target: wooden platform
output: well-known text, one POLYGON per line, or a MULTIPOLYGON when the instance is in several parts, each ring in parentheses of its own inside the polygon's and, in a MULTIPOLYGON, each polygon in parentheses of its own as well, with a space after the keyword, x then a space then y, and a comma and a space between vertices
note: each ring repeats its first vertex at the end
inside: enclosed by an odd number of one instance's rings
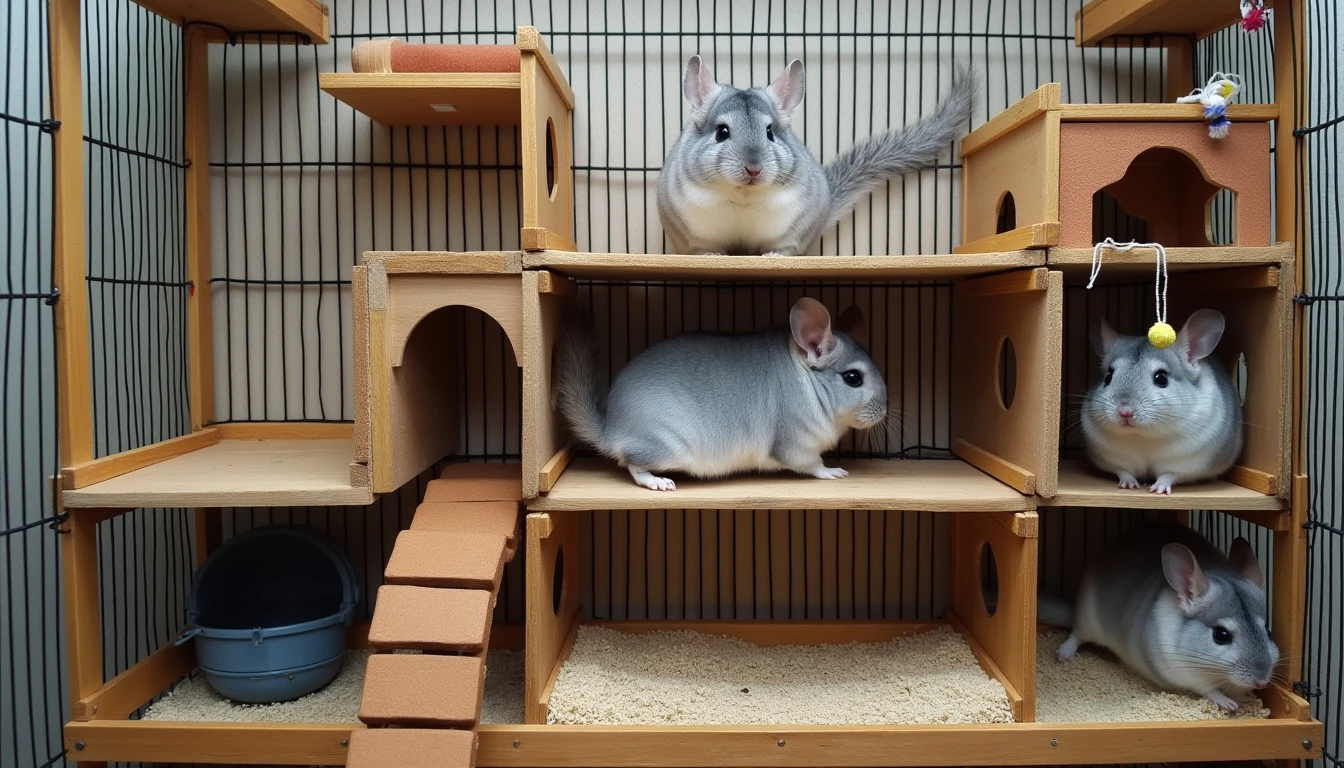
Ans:
POLYGON ((1035 249, 1003 252, 959 254, 827 256, 717 256, 662 254, 638 254, 544 251, 524 253, 524 268, 544 268, 573 277, 595 279, 660 280, 692 280, 703 281, 757 279, 834 279, 913 280, 965 277, 1045 264, 1043 252, 1035 249))
MULTIPOLYGON (((1278 266, 1294 260, 1294 249, 1291 243, 1279 243, 1268 248, 1238 246, 1175 248, 1166 249, 1169 273, 1231 269, 1258 266, 1278 266)), ((1101 252, 1102 264, 1100 279, 1109 279, 1115 277, 1153 279, 1155 269, 1156 251, 1150 248, 1136 248, 1128 251, 1106 249, 1101 252)), ((1051 247, 1047 252, 1047 266, 1063 271, 1069 280, 1084 279, 1090 274, 1093 257, 1093 249, 1081 248, 1051 247)))
POLYGON ((628 472, 607 459, 585 458, 572 462, 549 492, 527 503, 531 511, 557 511, 652 509, 858 509, 936 511, 1023 511, 1036 508, 1035 497, 1023 495, 960 460, 840 460, 827 463, 847 469, 851 476, 837 480, 824 480, 787 473, 741 476, 718 480, 698 480, 672 475, 678 489, 666 493, 637 487, 628 472))
MULTIPOLYGON (((1238 2, 1221 0, 1090 0, 1075 14, 1075 43, 1079 46, 1095 46, 1111 36, 1136 36, 1151 35, 1192 36, 1196 39, 1201 39, 1239 22, 1241 18, 1238 2)), ((1261 34, 1270 34, 1266 28, 1261 34)), ((1273 0, 1265 4, 1272 6, 1273 0)))
POLYGON ((133 0, 138 4, 159 15, 179 24, 190 22, 205 22, 223 27, 230 32, 288 32, 307 36, 312 43, 326 44, 329 40, 328 8, 315 0, 133 0))
POLYGON ((120 508, 229 507, 365 505, 373 501, 371 489, 352 486, 350 466, 354 453, 352 439, 224 439, 214 444, 80 489, 64 491, 63 499, 66 507, 120 508))
POLYGON ((1240 510, 1279 511, 1284 509, 1284 501, 1274 496, 1270 496, 1221 480, 1191 485, 1176 486, 1170 495, 1150 493, 1146 487, 1133 490, 1120 489, 1114 476, 1101 473, 1083 461, 1061 461, 1059 469, 1059 488, 1056 496, 1038 501, 1040 506, 1063 507, 1089 507, 1127 509, 1216 510, 1233 512, 1240 510))
POLYGON ((460 125, 519 125, 522 119, 520 73, 320 73, 318 82, 322 90, 384 126, 460 125))

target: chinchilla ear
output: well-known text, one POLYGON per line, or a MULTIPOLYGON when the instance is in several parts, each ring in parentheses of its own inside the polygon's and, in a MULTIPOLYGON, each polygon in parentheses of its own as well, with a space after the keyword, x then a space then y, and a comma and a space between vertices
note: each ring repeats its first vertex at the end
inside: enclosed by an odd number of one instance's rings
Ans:
POLYGON ((835 351, 836 341, 832 331, 829 313, 821 303, 813 299, 805 297, 798 300, 790 312, 790 325, 794 342, 804 353, 807 365, 815 369, 823 368, 835 351))
POLYGON ((795 58, 789 65, 783 73, 767 88, 767 92, 774 100, 781 114, 786 117, 790 115, 802 101, 805 91, 806 84, 803 63, 795 58))
POLYGON ((689 60, 683 81, 683 93, 694 113, 701 113, 719 88, 710 69, 703 61, 700 56, 696 55, 689 60))
POLYGON ((1164 547, 1161 554, 1164 575, 1169 585, 1175 590, 1181 610, 1188 616, 1198 612, 1208 594, 1209 584, 1192 551, 1182 544, 1172 543, 1164 547))
POLYGON ((1201 309, 1192 314, 1188 319, 1177 336, 1176 347, 1185 363, 1193 368, 1198 370, 1199 363, 1214 351, 1225 329, 1225 319, 1221 313, 1213 310, 1201 309))
POLYGON ((1242 575, 1263 591, 1265 587, 1264 574, 1253 549, 1248 541, 1242 537, 1237 537, 1231 545, 1229 559, 1233 567, 1242 575))
POLYGON ((1090 340, 1095 351, 1099 356, 1104 358, 1120 337, 1103 316, 1099 318, 1098 326, 1093 329, 1090 335, 1090 340))

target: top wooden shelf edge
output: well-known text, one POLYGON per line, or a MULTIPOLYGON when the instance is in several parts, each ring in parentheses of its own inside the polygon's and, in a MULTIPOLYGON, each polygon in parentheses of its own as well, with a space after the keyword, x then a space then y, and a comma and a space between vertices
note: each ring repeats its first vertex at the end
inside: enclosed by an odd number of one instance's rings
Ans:
MULTIPOLYGON (((1148 37, 1160 36, 1205 38, 1241 21, 1238 2, 1225 0, 1089 0, 1075 15, 1075 44, 1081 47, 1097 46, 1116 36, 1148 37)), ((1273 0, 1269 0, 1266 5, 1273 7, 1273 0)))
POLYGON ((818 279, 922 279, 963 277, 1045 265, 1045 254, 1038 249, 989 253, 914 255, 800 256, 728 256, 598 253, 555 251, 528 252, 523 254, 523 267, 549 269, 572 277, 595 279, 676 280, 735 280, 759 278, 818 279))
MULTIPOLYGON (((329 43, 329 8, 315 0, 133 0, 144 8, 180 25, 190 22, 199 22, 221 27, 229 33, 262 33, 245 35, 239 42, 309 42, 315 44, 329 43), (302 36, 307 40, 293 39, 292 35, 302 36)), ((208 38, 213 42, 230 41, 225 33, 212 29, 208 38)))

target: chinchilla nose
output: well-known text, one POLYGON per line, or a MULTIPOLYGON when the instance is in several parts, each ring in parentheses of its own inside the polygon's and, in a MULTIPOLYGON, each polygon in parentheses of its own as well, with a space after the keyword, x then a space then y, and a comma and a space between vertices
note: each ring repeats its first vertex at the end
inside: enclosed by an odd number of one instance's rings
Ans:
POLYGON ((758 177, 762 171, 761 165, 749 164, 743 167, 748 176, 754 179, 758 177))
POLYGON ((1117 408, 1117 415, 1125 419, 1133 418, 1135 412, 1132 406, 1121 406, 1117 408))

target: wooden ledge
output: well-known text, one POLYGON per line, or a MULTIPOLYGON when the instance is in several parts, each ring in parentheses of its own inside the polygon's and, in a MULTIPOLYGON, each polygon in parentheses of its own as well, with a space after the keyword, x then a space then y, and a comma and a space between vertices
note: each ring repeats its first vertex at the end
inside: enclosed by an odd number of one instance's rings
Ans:
MULTIPOLYGON (((1075 15, 1075 44, 1080 47, 1097 46, 1114 36, 1135 36, 1164 35, 1202 39, 1239 22, 1241 18, 1238 3, 1219 0, 1089 0, 1075 15)), ((1269 0, 1265 5, 1274 6, 1273 0, 1269 0)), ((1261 33, 1268 36, 1268 29, 1261 33)))
POLYGON ((319 85, 322 90, 384 126, 466 125, 518 125, 521 121, 521 75, 517 73, 349 73, 320 73, 319 85))
MULTIPOLYGON (((271 33, 284 32, 307 36, 312 43, 325 44, 329 42, 329 20, 327 7, 315 0, 216 0, 210 3, 199 0, 135 0, 139 5, 179 25, 189 22, 204 22, 220 26, 231 32, 265 31, 271 33)), ((298 42, 288 36, 271 34, 267 38, 267 42, 298 42)), ((210 36, 211 42, 224 42, 228 38, 222 34, 210 36)), ((241 42, 259 42, 260 38, 248 35, 241 42)))
POLYGON ((1197 484, 1176 486, 1170 495, 1149 493, 1146 487, 1134 490, 1119 489, 1115 477, 1099 472, 1082 460, 1060 461, 1058 491, 1054 497, 1038 499, 1038 505, 1045 507, 1085 507, 1131 509, 1201 510, 1281 512, 1285 507, 1283 500, 1221 480, 1197 484))
POLYGON ((660 280, 827 279, 904 280, 948 279, 987 274, 1025 267, 1042 266, 1046 261, 1042 250, 1027 250, 981 253, 923 255, 798 256, 728 256, 597 253, 548 250, 524 253, 523 264, 525 269, 547 269, 577 278, 591 279, 660 280))

